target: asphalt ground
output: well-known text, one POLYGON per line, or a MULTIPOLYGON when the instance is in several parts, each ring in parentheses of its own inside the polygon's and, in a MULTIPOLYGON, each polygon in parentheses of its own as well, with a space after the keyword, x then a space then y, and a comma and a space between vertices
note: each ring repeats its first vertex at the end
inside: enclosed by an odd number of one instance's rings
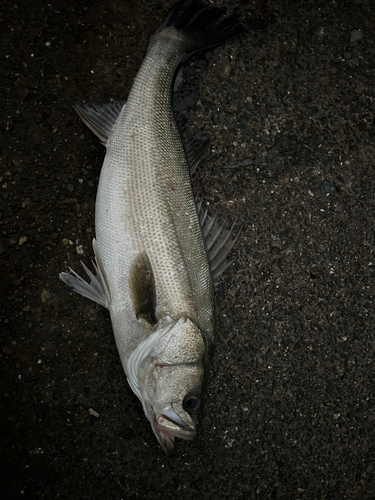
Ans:
POLYGON ((78 103, 100 103, 126 98, 151 36, 174 2, 147 0, 16 2, 3 1, 0 16, 0 84, 1 274, 1 497, 7 499, 195 499, 228 498, 265 499, 375 499, 375 337, 374 330, 375 100, 375 5, 371 0, 321 1, 231 1, 229 10, 248 20, 248 34, 186 62, 182 82, 175 95, 176 114, 187 122, 189 134, 201 129, 211 140, 211 148, 196 173, 194 184, 209 209, 245 223, 236 247, 237 258, 225 274, 216 299, 217 341, 199 436, 193 443, 179 441, 175 458, 165 457, 121 368, 107 311, 72 292, 58 278, 59 272, 92 260, 95 193, 105 149, 78 118, 72 107, 78 103))

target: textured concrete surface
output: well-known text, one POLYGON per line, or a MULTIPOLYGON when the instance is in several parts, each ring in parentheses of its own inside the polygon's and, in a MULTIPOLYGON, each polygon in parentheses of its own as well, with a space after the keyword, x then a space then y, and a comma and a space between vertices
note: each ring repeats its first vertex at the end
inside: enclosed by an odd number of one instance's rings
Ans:
POLYGON ((145 53, 149 38, 174 2, 149 0, 3 2, 0 17, 0 97, 1 255, 1 368, 2 498, 91 500, 153 498, 334 499, 375 499, 375 367, 374 300, 375 130, 374 107, 375 6, 371 0, 315 1, 230 1, 235 12, 249 20, 249 34, 189 61, 184 68, 185 79, 176 96, 177 113, 188 118, 191 132, 202 128, 213 144, 197 173, 195 184, 212 210, 238 217, 245 225, 237 247, 238 258, 225 275, 217 294, 217 344, 199 437, 194 443, 178 442, 178 456, 168 460, 161 451, 139 403, 128 386, 119 361, 107 311, 72 292, 58 280, 58 272, 92 258, 91 240, 94 234, 94 201, 104 149, 71 108, 77 102, 100 103, 125 98, 145 53), (228 168, 249 159, 246 165, 228 168))

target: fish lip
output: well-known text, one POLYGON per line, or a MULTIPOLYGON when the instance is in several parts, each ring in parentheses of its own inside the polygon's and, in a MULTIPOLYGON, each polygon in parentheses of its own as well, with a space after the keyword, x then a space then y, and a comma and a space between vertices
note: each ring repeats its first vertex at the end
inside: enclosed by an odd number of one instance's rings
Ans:
POLYGON ((170 407, 155 415, 155 430, 160 443, 168 455, 174 455, 174 445, 175 447, 174 439, 178 438, 186 440, 190 440, 194 439, 197 433, 195 429, 194 429, 181 419, 173 409, 170 407))

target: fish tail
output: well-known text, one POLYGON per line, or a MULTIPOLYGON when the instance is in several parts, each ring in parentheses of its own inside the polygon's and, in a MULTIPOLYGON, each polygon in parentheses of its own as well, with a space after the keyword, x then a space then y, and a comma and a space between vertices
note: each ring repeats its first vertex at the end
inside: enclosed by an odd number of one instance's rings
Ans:
POLYGON ((234 16, 228 16, 221 20, 226 11, 225 8, 206 7, 198 0, 180 0, 171 11, 164 22, 155 32, 154 36, 169 28, 173 28, 183 35, 186 42, 185 54, 188 55, 198 51, 222 44, 238 35, 246 30, 246 24, 234 16))

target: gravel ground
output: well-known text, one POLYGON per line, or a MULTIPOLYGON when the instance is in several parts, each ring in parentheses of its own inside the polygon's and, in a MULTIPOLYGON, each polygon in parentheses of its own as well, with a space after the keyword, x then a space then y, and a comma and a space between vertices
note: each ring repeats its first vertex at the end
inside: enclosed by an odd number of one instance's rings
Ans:
POLYGON ((185 65, 185 80, 176 96, 176 109, 190 121, 190 130, 203 129, 213 145, 196 174, 196 185, 212 209, 240 219, 245 225, 237 245, 238 257, 216 293, 217 344, 199 437, 192 443, 178 441, 176 458, 165 458, 143 414, 142 407, 128 386, 117 353, 107 311, 72 292, 58 280, 58 273, 70 266, 77 270, 92 258, 95 195, 104 149, 71 108, 78 102, 99 103, 126 98, 152 34, 172 4, 170 0, 22 1, 16 3, 4 0, 0 17, 0 93, 3 112, 0 117, 1 235, 1 360, 2 498, 63 499, 75 500, 205 498, 288 499, 375 499, 375 404, 374 307, 375 129, 374 106, 375 7, 372 0, 267 0, 234 0, 230 5, 250 22, 248 35, 193 59, 185 65))

